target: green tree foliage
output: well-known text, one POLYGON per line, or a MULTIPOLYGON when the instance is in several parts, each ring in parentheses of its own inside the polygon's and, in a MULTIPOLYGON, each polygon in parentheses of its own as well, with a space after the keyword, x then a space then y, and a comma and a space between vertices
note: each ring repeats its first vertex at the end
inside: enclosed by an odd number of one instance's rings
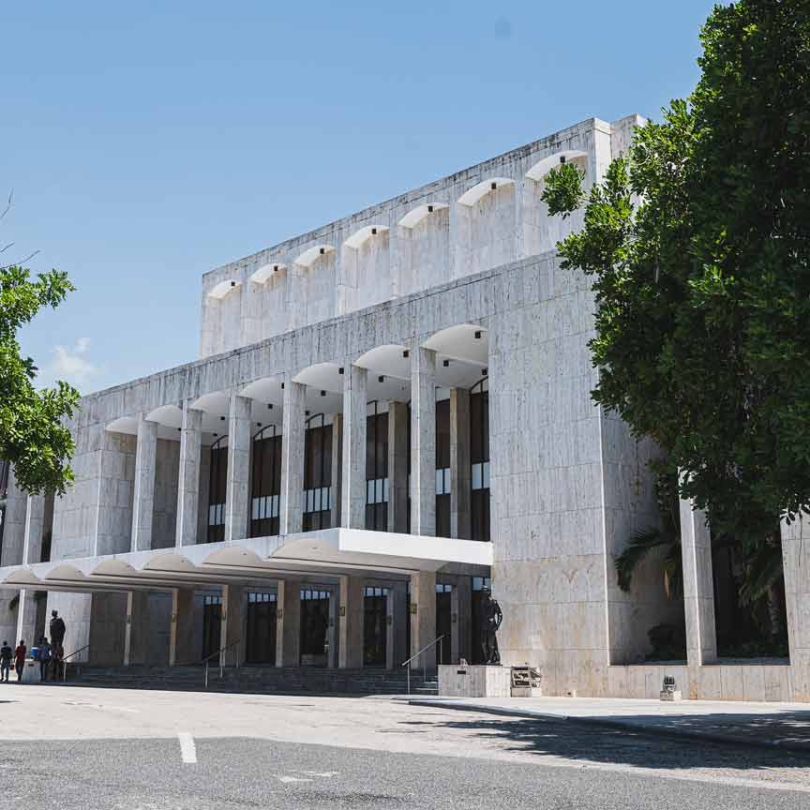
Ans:
POLYGON ((29 271, 19 266, 0 267, 0 457, 12 463, 18 485, 31 493, 51 491, 61 494, 74 477, 68 463, 74 451, 74 441, 63 420, 72 417, 79 398, 78 392, 61 380, 54 389, 37 390, 34 386, 36 368, 31 358, 21 356, 17 335, 20 328, 31 320, 42 307, 57 307, 74 288, 64 273, 53 270, 32 280, 29 271))
MULTIPOLYGON (((680 493, 707 511, 714 533, 734 537, 753 554, 777 534, 779 518, 810 511, 810 8, 809 0, 744 0, 714 9, 702 32, 701 78, 690 99, 673 101, 659 122, 639 128, 627 156, 612 163, 603 181, 584 195, 575 166, 563 165, 548 177, 544 198, 552 213, 564 216, 585 203, 585 228, 559 245, 564 265, 591 275, 598 306, 592 355, 600 374, 595 401, 619 413, 637 435, 651 435, 665 451, 672 468, 681 470, 680 493)), ((764 586, 752 586, 751 598, 764 586)))

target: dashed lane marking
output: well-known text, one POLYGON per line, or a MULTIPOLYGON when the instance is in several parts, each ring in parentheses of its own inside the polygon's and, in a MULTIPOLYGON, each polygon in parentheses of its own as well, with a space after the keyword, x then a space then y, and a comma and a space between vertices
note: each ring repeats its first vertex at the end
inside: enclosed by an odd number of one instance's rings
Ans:
POLYGON ((196 746, 192 735, 186 732, 179 732, 178 735, 181 751, 182 760, 184 764, 197 764, 196 746))

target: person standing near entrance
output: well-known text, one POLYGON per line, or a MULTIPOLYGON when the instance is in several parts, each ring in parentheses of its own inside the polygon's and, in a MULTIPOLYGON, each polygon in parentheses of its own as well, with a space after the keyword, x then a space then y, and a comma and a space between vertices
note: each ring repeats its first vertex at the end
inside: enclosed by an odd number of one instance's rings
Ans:
POLYGON ((15 667, 18 682, 21 682, 24 668, 24 664, 27 650, 24 640, 21 639, 14 653, 15 667))
POLYGON ((13 652, 7 641, 4 640, 0 649, 0 682, 4 681, 8 683, 13 652))
POLYGON ((58 611, 53 610, 49 629, 50 633, 51 644, 55 647, 62 647, 64 642, 66 628, 64 620, 58 615, 58 611))
POLYGON ((40 665, 40 674, 42 682, 46 681, 49 667, 52 656, 52 650, 51 646, 48 642, 47 638, 43 636, 38 648, 38 658, 40 665))

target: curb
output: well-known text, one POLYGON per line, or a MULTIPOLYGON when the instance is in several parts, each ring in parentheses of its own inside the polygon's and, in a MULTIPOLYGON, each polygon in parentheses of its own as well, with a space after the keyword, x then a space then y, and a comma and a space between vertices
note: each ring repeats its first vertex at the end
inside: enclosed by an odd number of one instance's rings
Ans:
POLYGON ((615 718, 573 716, 532 710, 513 709, 506 707, 482 706, 470 703, 460 703, 419 699, 408 699, 408 705, 448 709, 538 720, 553 720, 582 726, 618 729, 644 735, 662 737, 679 740, 692 740, 750 748, 785 751, 810 755, 810 740, 807 744, 775 739, 758 739, 746 736, 699 731, 631 722, 615 718))

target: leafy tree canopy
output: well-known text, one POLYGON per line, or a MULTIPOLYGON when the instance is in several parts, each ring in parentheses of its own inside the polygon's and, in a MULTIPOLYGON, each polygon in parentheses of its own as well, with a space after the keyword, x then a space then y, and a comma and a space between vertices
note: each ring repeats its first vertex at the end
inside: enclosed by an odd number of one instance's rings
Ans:
POLYGON ((32 281, 29 271, 19 266, 0 267, 0 457, 13 465, 18 486, 31 493, 51 491, 61 494, 74 477, 68 463, 75 449, 73 439, 63 420, 73 415, 80 394, 61 380, 54 389, 37 390, 34 386, 36 368, 32 359, 21 356, 16 332, 32 319, 42 307, 57 307, 73 288, 65 273, 53 270, 32 281))
POLYGON ((592 353, 600 375, 595 400, 620 414, 637 435, 651 435, 666 452, 670 465, 684 472, 679 491, 707 510, 713 529, 742 539, 774 533, 777 518, 810 511, 810 8, 809 0, 744 0, 715 8, 702 31, 701 79, 689 99, 672 101, 661 121, 639 128, 627 156, 612 163, 603 181, 584 194, 577 168, 565 164, 548 177, 544 197, 552 214, 565 216, 585 203, 584 229, 558 246, 565 265, 591 275, 598 307, 592 353))

